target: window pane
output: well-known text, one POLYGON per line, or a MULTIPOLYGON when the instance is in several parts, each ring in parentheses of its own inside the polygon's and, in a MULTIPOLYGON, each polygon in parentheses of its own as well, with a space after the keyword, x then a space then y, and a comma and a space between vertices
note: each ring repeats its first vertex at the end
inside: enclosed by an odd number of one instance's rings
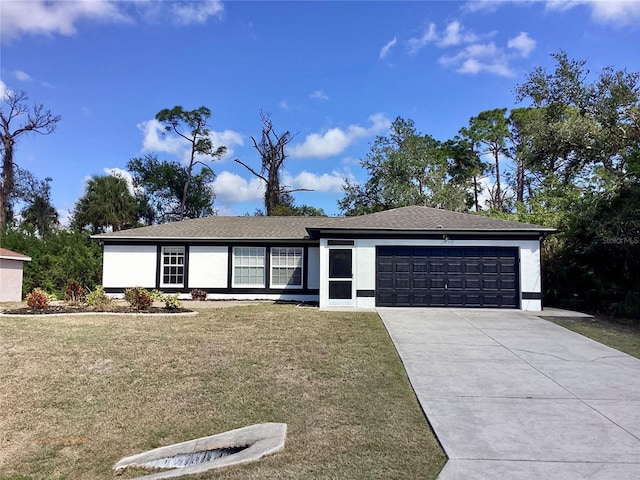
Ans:
POLYGON ((333 249, 329 251, 329 278, 352 278, 352 251, 349 249, 333 249))
POLYGON ((352 299, 352 281, 329 281, 329 299, 352 299))
POLYGON ((271 272, 272 284, 275 286, 302 286, 302 275, 303 249, 296 247, 277 247, 271 249, 271 272))
POLYGON ((264 248, 256 247, 236 247, 234 250, 234 285, 245 285, 264 286, 265 283, 264 278, 264 248))
POLYGON ((181 286, 184 282, 184 269, 185 251, 184 247, 163 247, 162 252, 162 284, 167 285, 172 285, 181 286))

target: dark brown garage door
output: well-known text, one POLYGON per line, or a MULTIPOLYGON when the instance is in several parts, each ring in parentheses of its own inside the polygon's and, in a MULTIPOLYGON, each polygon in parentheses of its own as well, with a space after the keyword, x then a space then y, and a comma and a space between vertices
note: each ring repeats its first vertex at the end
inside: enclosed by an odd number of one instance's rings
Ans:
POLYGON ((376 306, 476 307, 495 308, 519 308, 518 257, 516 248, 488 247, 471 248, 465 247, 378 247, 376 265, 376 306))

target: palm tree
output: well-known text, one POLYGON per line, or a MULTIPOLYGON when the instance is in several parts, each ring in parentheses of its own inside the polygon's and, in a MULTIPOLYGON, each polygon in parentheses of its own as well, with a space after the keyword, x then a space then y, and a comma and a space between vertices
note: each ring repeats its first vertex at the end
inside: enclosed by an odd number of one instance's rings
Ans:
POLYGON ((77 228, 90 227, 93 233, 99 233, 111 230, 116 231, 134 225, 138 217, 138 211, 136 199, 130 192, 126 180, 117 176, 106 175, 92 177, 87 184, 84 196, 79 199, 75 206, 72 225, 77 228))

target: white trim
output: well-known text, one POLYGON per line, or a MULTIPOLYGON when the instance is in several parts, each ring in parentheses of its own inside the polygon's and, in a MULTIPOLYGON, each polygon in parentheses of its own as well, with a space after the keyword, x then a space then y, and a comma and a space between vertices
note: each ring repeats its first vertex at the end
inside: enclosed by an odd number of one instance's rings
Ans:
MULTIPOLYGON (((270 287, 292 289, 302 289, 304 281, 304 247, 289 247, 271 246, 270 249, 270 287), (274 268, 296 268, 295 266, 283 265, 274 265, 274 256, 273 254, 274 250, 287 250, 292 249, 300 252, 300 283, 296 285, 275 283, 273 279, 274 277, 274 268)), ((289 258, 288 255, 283 258, 289 258)))
MULTIPOLYGON (((234 246, 232 249, 232 288, 266 288, 266 247, 246 246, 234 246), (263 271, 263 282, 260 284, 248 284, 236 283, 236 251, 239 249, 253 249, 262 251, 262 256, 263 262, 261 267, 263 271)), ((240 265, 237 267, 249 267, 251 266, 260 267, 260 265, 240 265)))
POLYGON ((320 308, 333 307, 356 307, 356 295, 358 280, 357 272, 358 252, 357 245, 328 245, 329 239, 321 239, 320 244, 320 268, 321 276, 320 299, 320 308), (351 299, 329 299, 329 282, 333 280, 338 281, 350 281, 344 278, 339 278, 333 279, 329 277, 329 250, 351 250, 352 256, 351 296, 351 299))
POLYGON ((0 255, 0 259, 5 260, 24 261, 32 261, 32 258, 27 256, 21 256, 21 257, 5 255, 0 255))
MULTIPOLYGON (((160 256, 160 287, 176 288, 177 287, 184 287, 185 283, 186 263, 186 248, 183 246, 162 246, 160 256), (175 264, 176 267, 182 267, 182 283, 164 283, 164 270, 165 266, 164 261, 165 255, 165 251, 171 249, 178 251, 176 252, 182 251, 182 263, 175 264)), ((174 264, 167 264, 168 267, 170 267, 174 264)), ((180 255, 177 252, 176 256, 180 255)), ((173 276, 170 273, 169 276, 173 276)))

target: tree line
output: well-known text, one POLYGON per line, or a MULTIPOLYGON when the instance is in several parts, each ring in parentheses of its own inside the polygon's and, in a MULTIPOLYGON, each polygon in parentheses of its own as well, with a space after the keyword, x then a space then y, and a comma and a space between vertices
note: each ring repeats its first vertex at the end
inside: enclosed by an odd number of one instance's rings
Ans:
MULTIPOLYGON (((640 97, 639 74, 607 67, 592 75, 584 61, 571 60, 564 51, 552 54, 556 66, 550 72, 538 66, 514 90, 516 101, 524 105, 514 109, 496 108, 478 113, 450 139, 440 140, 418 131, 412 119, 397 117, 386 136, 378 136, 360 162, 367 179, 360 184, 346 179, 338 206, 343 215, 358 215, 409 205, 420 205, 492 216, 556 227, 560 231, 543 242, 545 300, 557 305, 625 315, 640 315, 640 97)), ((204 106, 190 112, 178 106, 160 111, 156 116, 167 134, 177 136, 190 148, 184 161, 160 160, 156 154, 132 158, 126 164, 134 183, 113 175, 92 176, 72 213, 71 230, 79 235, 214 215, 215 192, 210 188, 215 175, 210 163, 225 154, 225 146, 213 146, 210 137, 210 110, 204 106)), ((2 239, 7 248, 18 240, 9 240, 20 234, 45 239, 60 232, 57 214, 50 201, 51 177, 41 181, 14 162, 15 143, 25 132, 52 134, 60 118, 39 105, 27 108, 25 92, 8 94, 0 112, 3 162, 0 195, 2 239), (24 206, 16 216, 13 207, 19 203, 24 206)), ((261 112, 261 136, 250 138, 262 162, 256 167, 235 159, 264 184, 264 210, 257 210, 254 215, 324 215, 322 209, 294 203, 294 189, 281 183, 288 147, 295 135, 288 131, 278 134, 268 114, 261 112)))

